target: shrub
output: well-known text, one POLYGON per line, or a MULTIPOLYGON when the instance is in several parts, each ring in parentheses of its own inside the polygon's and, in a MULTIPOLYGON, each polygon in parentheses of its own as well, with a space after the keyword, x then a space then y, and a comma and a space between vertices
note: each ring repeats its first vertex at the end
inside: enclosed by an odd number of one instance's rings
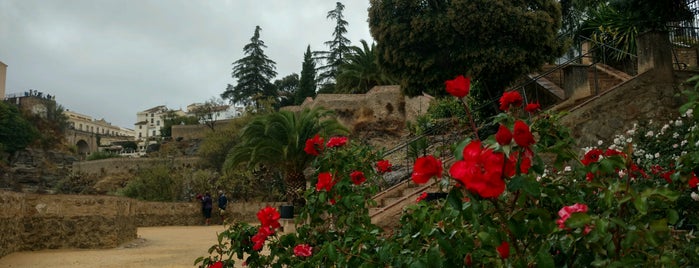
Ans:
POLYGON ((295 233, 277 234, 279 213, 269 206, 258 213, 259 227, 237 223, 219 235, 219 243, 209 248, 212 255, 195 260, 203 266, 232 267, 238 258, 251 267, 578 267, 602 266, 607 267, 685 267, 699 263, 699 247, 694 232, 696 221, 694 208, 683 203, 695 204, 699 199, 695 155, 697 144, 696 113, 699 103, 690 93, 690 101, 681 109, 687 120, 685 139, 693 151, 675 157, 670 153, 655 155, 653 139, 638 144, 628 141, 624 146, 586 148, 581 156, 577 156, 568 130, 558 124, 557 115, 526 110, 518 93, 509 91, 501 100, 502 113, 494 118, 499 131, 483 140, 470 137, 455 145, 455 161, 446 171, 438 157, 420 156, 415 162, 412 174, 413 183, 422 184, 432 179, 451 187, 444 200, 426 201, 421 197, 403 211, 399 227, 386 234, 372 224, 368 212, 375 189, 371 182, 380 176, 379 171, 389 171, 388 165, 374 166, 369 151, 344 148, 325 149, 313 164, 318 178, 311 182, 317 187, 306 192, 307 205, 302 208, 296 223, 302 224, 295 233), (669 174, 653 172, 657 165, 669 174), (552 157, 546 163, 542 158, 543 152, 552 157), (264 246, 270 250, 268 254, 259 253, 264 246), (634 152, 645 150, 642 157, 634 152), (536 114, 530 121, 529 113, 536 114))

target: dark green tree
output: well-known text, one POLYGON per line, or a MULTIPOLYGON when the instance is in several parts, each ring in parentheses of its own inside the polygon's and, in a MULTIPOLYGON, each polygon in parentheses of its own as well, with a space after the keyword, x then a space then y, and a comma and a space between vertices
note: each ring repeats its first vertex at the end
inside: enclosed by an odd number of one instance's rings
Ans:
POLYGON ((35 126, 31 124, 28 120, 24 118, 19 110, 16 106, 0 101, 0 152, 6 152, 10 154, 10 156, 15 152, 24 149, 36 139, 38 138, 39 134, 35 126))
POLYGON ((373 86, 392 84, 395 82, 379 67, 375 51, 375 44, 369 46, 365 40, 360 40, 362 47, 352 46, 350 49, 351 53, 346 56, 346 63, 340 66, 340 71, 337 77, 337 81, 335 93, 353 93, 360 94, 368 92, 373 86))
POLYGON ((228 155, 224 164, 224 171, 229 172, 238 168, 242 163, 247 168, 257 168, 261 165, 267 168, 277 170, 283 174, 287 201, 296 203, 300 202, 306 187, 306 178, 303 172, 311 162, 313 158, 304 151, 306 140, 317 134, 327 137, 334 135, 349 133, 338 121, 331 117, 333 112, 317 108, 313 109, 306 109, 300 112, 281 111, 262 116, 257 118, 245 126, 240 137, 240 143, 233 147, 228 155))
POLYGON ((303 63, 299 82, 299 86, 294 99, 294 104, 298 105, 302 104, 304 100, 308 97, 315 97, 316 93, 316 74, 315 65, 309 45, 304 55, 304 59, 303 63))
POLYGON ((459 75, 468 75, 476 79, 486 91, 488 99, 497 98, 503 90, 516 79, 538 68, 545 63, 561 55, 564 47, 557 39, 557 34, 561 24, 561 10, 557 0, 530 0, 526 1, 494 0, 433 0, 423 1, 401 0, 372 0, 369 10, 369 23, 371 33, 377 43, 376 48, 380 65, 393 77, 397 78, 406 96, 415 96, 425 92, 435 95, 444 95, 444 82, 459 75))
POLYGON ((278 93, 277 103, 275 108, 278 110, 278 108, 286 106, 293 105, 295 101, 295 97, 299 88, 299 74, 293 73, 281 79, 275 80, 274 85, 278 93))
POLYGON ((232 77, 238 80, 235 86, 229 84, 227 88, 220 96, 224 99, 228 99, 233 103, 240 103, 244 105, 253 105, 258 108, 261 100, 272 98, 276 98, 276 93, 273 85, 270 81, 277 75, 276 68, 276 63, 265 55, 264 50, 266 46, 260 38, 261 27, 256 26, 253 37, 250 39, 250 43, 244 46, 244 53, 246 56, 234 62, 232 77))
POLYGON ((345 6, 341 3, 337 1, 335 9, 328 12, 326 18, 336 21, 336 25, 333 31, 333 39, 324 43, 324 44, 328 46, 328 51, 318 51, 314 53, 316 60, 320 60, 326 64, 317 68, 318 73, 317 80, 321 87, 321 91, 333 91, 336 77, 339 71, 340 66, 346 62, 345 56, 350 52, 349 46, 351 42, 345 35, 347 32, 347 28, 348 22, 344 19, 343 12, 345 6))

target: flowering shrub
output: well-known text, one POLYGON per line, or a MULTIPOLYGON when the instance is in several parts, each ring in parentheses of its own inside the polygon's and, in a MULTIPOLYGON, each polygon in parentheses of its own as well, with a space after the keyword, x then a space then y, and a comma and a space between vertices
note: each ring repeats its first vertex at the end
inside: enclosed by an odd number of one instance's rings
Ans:
MULTIPOLYGON (((686 196, 692 197, 699 181, 695 173, 698 164, 696 114, 699 104, 696 92, 688 95, 688 104, 682 107, 682 123, 672 122, 676 126, 686 126, 682 130, 660 129, 658 133, 668 133, 680 140, 676 149, 687 150, 676 154, 654 146, 657 135, 647 135, 648 141, 638 136, 639 129, 632 130, 629 137, 618 136, 612 146, 586 148, 579 158, 569 131, 558 124, 559 115, 540 112, 537 104, 524 104, 520 93, 505 92, 500 100, 501 114, 494 119, 499 126, 497 133, 486 138, 470 137, 455 145, 453 163, 428 155, 417 158, 411 176, 414 183, 423 184, 432 179, 451 186, 446 199, 428 202, 426 192, 403 211, 398 228, 388 235, 372 224, 368 212, 376 188, 374 182, 381 173, 390 172, 390 163, 369 149, 341 139, 329 139, 334 146, 324 145, 321 136, 309 140, 306 152, 316 156, 314 186, 306 192, 306 206, 302 208, 296 223, 302 223, 295 233, 280 235, 274 208, 264 208, 258 215, 260 227, 237 222, 219 236, 220 243, 209 250, 210 256, 196 260, 204 266, 224 265, 231 268, 236 257, 252 267, 472 267, 587 267, 591 266, 620 267, 634 266, 653 267, 690 266, 699 262, 699 249, 694 233, 696 211, 680 200, 686 196), (264 254, 259 253, 263 247, 269 250, 264 254)), ((458 77, 446 83, 447 92, 460 99, 468 97, 470 79, 458 77)))

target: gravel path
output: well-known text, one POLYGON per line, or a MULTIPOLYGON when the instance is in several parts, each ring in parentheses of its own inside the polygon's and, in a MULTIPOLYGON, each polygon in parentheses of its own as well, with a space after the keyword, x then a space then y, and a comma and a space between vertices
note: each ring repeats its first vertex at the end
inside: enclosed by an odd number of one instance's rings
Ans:
POLYGON ((114 249, 89 250, 75 249, 48 250, 21 252, 15 252, 0 259, 0 267, 48 267, 57 268, 104 267, 108 268, 137 267, 194 267, 194 261, 197 257, 207 255, 207 249, 217 243, 217 234, 225 230, 222 225, 217 226, 182 226, 160 227, 146 227, 138 228, 138 239, 114 249))

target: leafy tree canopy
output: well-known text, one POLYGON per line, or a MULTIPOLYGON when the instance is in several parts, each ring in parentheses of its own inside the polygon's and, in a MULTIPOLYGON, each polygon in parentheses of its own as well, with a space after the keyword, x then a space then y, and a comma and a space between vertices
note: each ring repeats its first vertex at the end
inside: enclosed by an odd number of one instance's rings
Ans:
POLYGON ((334 87, 336 77, 338 73, 340 66, 346 62, 345 56, 350 52, 349 46, 351 42, 346 36, 348 23, 344 18, 343 12, 345 7, 341 2, 337 2, 335 9, 328 11, 326 18, 336 21, 336 25, 333 31, 333 39, 325 42, 329 49, 328 51, 319 51, 315 52, 316 59, 325 62, 325 65, 318 67, 317 71, 319 72, 317 78, 318 82, 322 85, 322 88, 329 88, 334 87))
POLYGON ((372 0, 369 10, 369 22, 371 33, 377 43, 377 52, 380 65, 391 75, 398 79, 406 95, 415 96, 425 92, 435 95, 443 95, 444 82, 461 74, 471 75, 488 91, 489 99, 493 99, 517 78, 532 71, 563 53, 563 45, 556 39, 561 23, 561 10, 557 0, 540 0, 520 1, 498 0, 434 0, 424 1, 402 0, 372 0))
POLYGON ((35 126, 23 117, 17 107, 0 101, 0 151, 4 151, 11 154, 19 150, 22 150, 39 136, 39 134, 35 126))
POLYGON ((379 67, 375 51, 375 44, 368 45, 365 40, 361 40, 362 47, 354 46, 350 47, 351 52, 346 57, 346 63, 340 66, 335 93, 353 93, 362 94, 368 92, 373 86, 392 84, 396 82, 392 79, 379 67))
POLYGON ((235 103, 241 103, 244 105, 253 105, 258 106, 260 99, 275 98, 277 94, 271 81, 277 75, 276 68, 276 63, 265 55, 264 50, 266 46, 260 38, 261 27, 256 26, 254 34, 250 40, 251 42, 244 47, 244 53, 246 56, 234 62, 232 77, 238 80, 235 86, 229 84, 227 88, 221 96, 224 99, 228 99, 235 103))
POLYGON ((295 101, 295 97, 299 88, 299 74, 293 73, 281 79, 275 80, 274 85, 278 93, 277 104, 277 108, 285 106, 293 105, 295 101))

